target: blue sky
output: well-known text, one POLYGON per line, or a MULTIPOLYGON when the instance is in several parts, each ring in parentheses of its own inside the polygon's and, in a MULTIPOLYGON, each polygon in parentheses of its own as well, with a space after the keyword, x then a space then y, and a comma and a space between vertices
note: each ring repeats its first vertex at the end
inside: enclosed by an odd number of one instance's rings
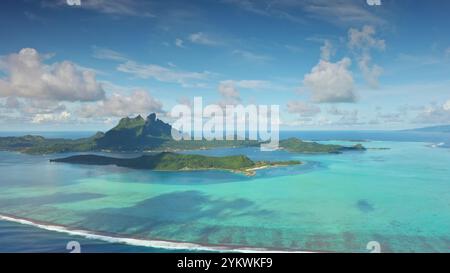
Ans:
POLYGON ((81 0, 81 6, 68 5, 67 0, 3 1, 0 16, 0 131, 29 130, 105 130, 114 125, 120 117, 155 112, 168 121, 167 114, 175 104, 191 102, 195 96, 202 96, 205 103, 279 104, 281 111, 282 128, 290 130, 316 130, 397 129, 450 123, 450 56, 449 1, 381 0, 381 5, 369 6, 366 0, 329 1, 325 0, 216 0, 193 1, 81 0))

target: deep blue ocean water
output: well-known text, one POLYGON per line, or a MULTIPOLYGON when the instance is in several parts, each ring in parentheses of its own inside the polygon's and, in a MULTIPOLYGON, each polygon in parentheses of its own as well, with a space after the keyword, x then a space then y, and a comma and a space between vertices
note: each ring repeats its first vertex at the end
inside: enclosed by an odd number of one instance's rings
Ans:
POLYGON ((156 249, 149 247, 142 247, 116 243, 112 243, 99 240, 92 240, 79 236, 74 236, 62 233, 40 229, 38 228, 21 224, 4 221, 0 221, 0 252, 12 253, 69 253, 73 250, 67 248, 67 244, 72 241, 76 241, 80 243, 81 248, 81 252, 96 253, 115 253, 119 252, 123 253, 132 252, 132 253, 141 252, 149 253, 156 252, 174 252, 163 249, 156 249))

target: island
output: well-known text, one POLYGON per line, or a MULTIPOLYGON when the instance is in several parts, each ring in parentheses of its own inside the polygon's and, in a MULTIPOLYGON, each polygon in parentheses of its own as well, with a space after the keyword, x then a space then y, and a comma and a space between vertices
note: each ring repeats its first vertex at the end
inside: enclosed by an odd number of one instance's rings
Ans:
POLYGON ((184 171, 207 170, 223 170, 246 175, 251 176, 255 175, 257 170, 273 167, 277 167, 295 165, 299 165, 303 162, 293 160, 289 161, 278 161, 274 162, 262 161, 254 161, 243 155, 217 157, 191 154, 181 154, 170 152, 163 152, 152 155, 144 155, 133 158, 119 158, 96 155, 92 154, 84 155, 79 155, 56 159, 51 159, 50 162, 56 162, 76 164, 95 165, 114 165, 120 167, 135 169, 153 170, 158 171, 184 171))
POLYGON ((219 148, 254 147, 261 145, 259 141, 251 140, 185 140, 177 141, 172 138, 172 126, 156 118, 156 114, 152 113, 145 119, 139 115, 134 118, 125 117, 121 119, 117 125, 105 133, 99 132, 89 138, 73 139, 51 138, 45 138, 41 136, 28 135, 19 137, 0 137, 0 150, 5 151, 14 151, 29 154, 47 154, 71 152, 141 152, 150 151, 157 152, 170 151, 174 152, 184 150, 197 150, 219 148))
POLYGON ((410 132, 417 132, 436 133, 450 133, 450 125, 441 125, 439 126, 434 126, 421 128, 417 128, 405 130, 403 131, 410 132))
MULTIPOLYGON (((18 137, 0 137, 0 150, 5 151, 15 151, 23 153, 40 155, 47 154, 73 152, 172 152, 221 148, 259 147, 262 142, 255 140, 185 140, 177 141, 172 138, 172 131, 174 130, 171 125, 162 121, 156 117, 156 114, 152 113, 145 119, 139 115, 134 118, 126 117, 121 119, 116 126, 104 133, 100 131, 91 137, 78 139, 46 138, 39 136, 30 135, 18 137)), ((281 140, 279 148, 294 153, 341 153, 347 151, 364 151, 367 149, 360 144, 348 147, 339 145, 331 145, 314 142, 304 141, 297 138, 289 138, 291 139, 281 140)))
POLYGON ((367 149, 363 145, 359 144, 354 145, 349 147, 345 146, 329 144, 322 144, 315 142, 303 141, 297 138, 288 138, 290 139, 281 140, 279 145, 281 149, 283 149, 289 152, 311 154, 323 153, 327 153, 338 154, 347 151, 364 151, 367 149))

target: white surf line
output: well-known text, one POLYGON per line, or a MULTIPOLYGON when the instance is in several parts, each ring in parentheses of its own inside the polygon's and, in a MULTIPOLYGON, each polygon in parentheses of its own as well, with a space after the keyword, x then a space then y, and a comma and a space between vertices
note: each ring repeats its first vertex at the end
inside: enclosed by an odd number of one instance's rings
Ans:
POLYGON ((312 253, 314 252, 302 251, 271 250, 262 248, 254 248, 248 247, 237 248, 222 246, 210 246, 192 243, 176 242, 158 240, 140 239, 123 237, 102 235, 84 230, 69 229, 63 226, 57 225, 43 224, 26 219, 8 216, 0 214, 0 220, 2 220, 16 223, 35 227, 46 230, 72 235, 79 236, 89 239, 99 240, 111 243, 119 243, 136 246, 148 247, 175 250, 185 250, 206 251, 227 252, 250 253, 312 253))

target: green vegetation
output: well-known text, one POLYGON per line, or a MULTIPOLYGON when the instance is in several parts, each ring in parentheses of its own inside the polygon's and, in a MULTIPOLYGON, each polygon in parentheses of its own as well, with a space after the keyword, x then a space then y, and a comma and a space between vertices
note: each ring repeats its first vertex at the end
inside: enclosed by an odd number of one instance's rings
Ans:
POLYGON ((347 147, 339 145, 322 144, 315 142, 309 142, 303 141, 297 138, 290 138, 285 140, 281 140, 279 145, 283 149, 289 152, 302 153, 335 153, 333 154, 341 153, 345 151, 363 151, 367 149, 359 143, 351 147, 347 147))
MULTIPOLYGON (((258 141, 246 140, 215 140, 211 141, 203 140, 188 140, 176 141, 171 138, 172 126, 156 118, 156 114, 151 114, 145 119, 138 115, 136 118, 125 118, 121 119, 118 125, 105 133, 100 132, 89 138, 84 138, 75 140, 67 139, 49 139, 38 136, 8 137, 0 138, 0 150, 17 151, 32 154, 43 154, 69 152, 110 151, 131 151, 135 152, 148 151, 168 151, 191 150, 218 148, 256 147, 262 144, 258 141)), ((327 145, 314 142, 308 142, 295 138, 280 141, 280 147, 290 152, 303 153, 340 153, 344 151, 365 150, 361 143, 351 147, 347 147, 338 145, 327 145)))
POLYGON ((233 156, 216 157, 199 155, 180 154, 169 152, 165 152, 152 155, 145 155, 135 158, 117 158, 95 155, 78 155, 65 158, 50 160, 52 162, 60 162, 77 164, 98 165, 117 165, 115 166, 137 169, 143 169, 165 171, 178 171, 201 170, 226 170, 247 175, 255 175, 255 170, 263 168, 301 164, 301 161, 271 162, 267 162, 261 161, 255 162, 243 155, 233 156))
POLYGON ((221 147, 242 147, 255 146, 259 145, 259 141, 222 141, 188 140, 176 141, 171 138, 172 126, 156 118, 156 114, 151 114, 145 119, 138 115, 136 118, 122 118, 116 126, 105 133, 100 132, 89 138, 84 138, 75 140, 67 139, 49 139, 39 136, 7 137, 0 137, 0 150, 15 151, 31 154, 44 154, 70 152, 105 151, 167 151, 188 150, 207 149, 221 147))
POLYGON ((117 131, 127 129, 141 128, 145 125, 145 121, 142 117, 142 116, 139 115, 135 118, 128 118, 130 117, 123 118, 119 121, 118 125, 111 130, 113 130, 117 131))
POLYGON ((134 118, 123 118, 116 127, 106 132, 104 136, 96 141, 96 146, 97 150, 123 151, 166 151, 189 150, 207 149, 219 147, 240 147, 255 146, 259 145, 259 141, 218 141, 196 140, 188 140, 176 141, 172 139, 172 126, 156 118, 156 114, 150 114, 145 121, 141 116, 134 118))
POLYGON ((21 137, 4 137, 0 138, 0 150, 15 151, 31 154, 44 154, 66 152, 82 152, 94 150, 96 147, 96 140, 102 137, 103 133, 100 132, 95 135, 89 138, 75 139, 77 140, 67 139, 49 139, 39 136, 35 136, 29 135, 21 137))

